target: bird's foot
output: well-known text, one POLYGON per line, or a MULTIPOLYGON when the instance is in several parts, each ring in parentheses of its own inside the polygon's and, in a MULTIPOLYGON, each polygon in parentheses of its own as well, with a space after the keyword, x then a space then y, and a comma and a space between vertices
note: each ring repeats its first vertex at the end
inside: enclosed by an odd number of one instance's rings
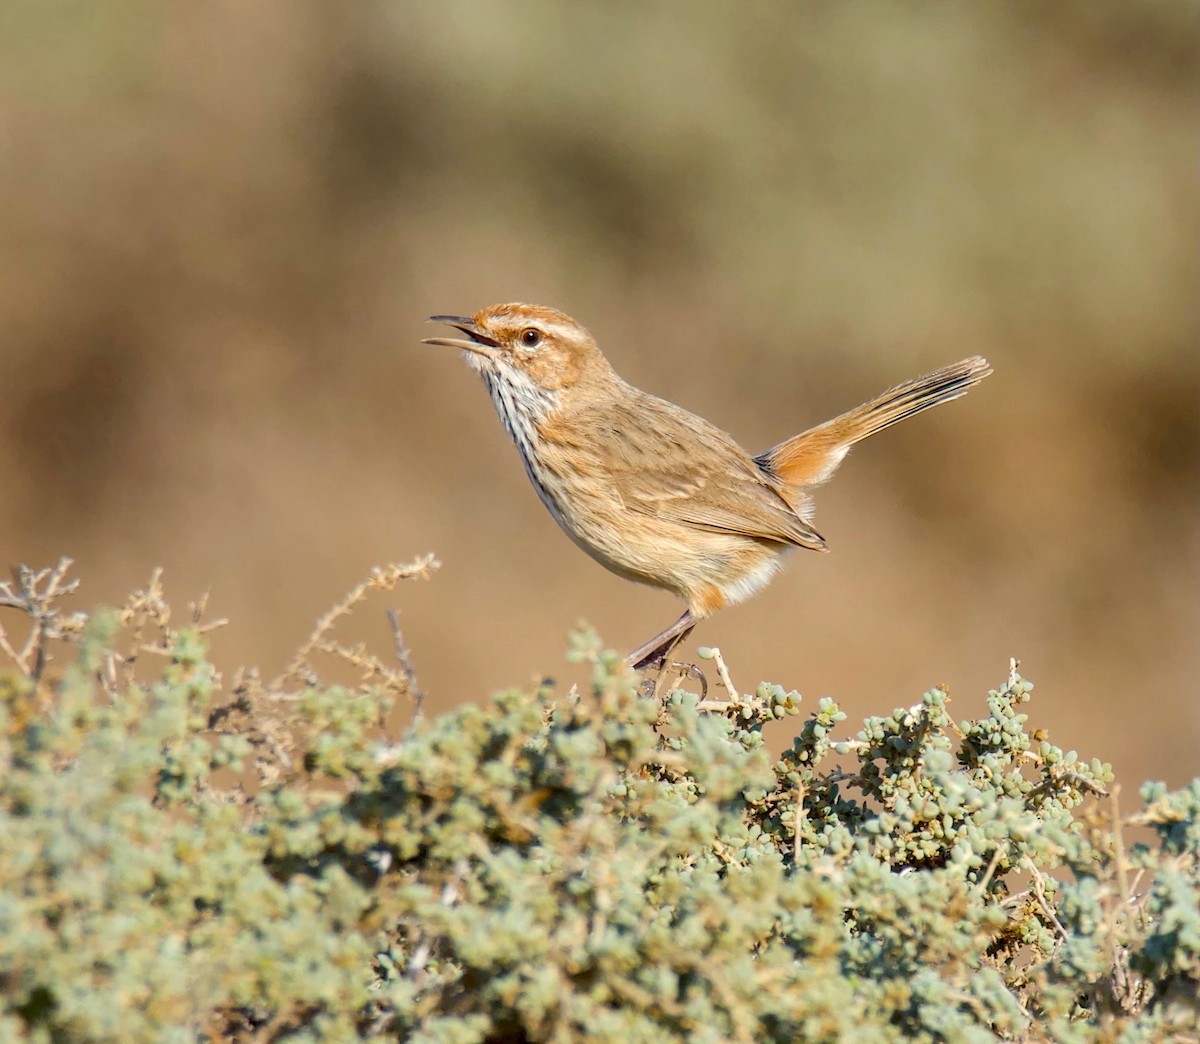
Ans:
POLYGON ((708 688, 707 678, 699 666, 693 663, 669 660, 664 657, 658 663, 643 667, 636 668, 641 675, 638 689, 639 695, 648 698, 663 698, 672 686, 668 684, 669 679, 680 680, 687 678, 695 679, 700 684, 700 700, 707 698, 708 688))

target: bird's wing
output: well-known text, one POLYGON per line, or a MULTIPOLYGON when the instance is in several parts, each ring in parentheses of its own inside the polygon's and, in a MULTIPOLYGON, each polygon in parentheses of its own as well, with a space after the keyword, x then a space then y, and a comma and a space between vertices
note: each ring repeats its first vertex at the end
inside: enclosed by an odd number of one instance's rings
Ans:
POLYGON ((727 434, 697 416, 643 393, 628 403, 608 407, 588 427, 597 437, 598 457, 604 461, 615 491, 626 508, 645 515, 712 532, 735 534, 825 551, 825 540, 795 512, 784 498, 774 478, 762 470, 727 434))

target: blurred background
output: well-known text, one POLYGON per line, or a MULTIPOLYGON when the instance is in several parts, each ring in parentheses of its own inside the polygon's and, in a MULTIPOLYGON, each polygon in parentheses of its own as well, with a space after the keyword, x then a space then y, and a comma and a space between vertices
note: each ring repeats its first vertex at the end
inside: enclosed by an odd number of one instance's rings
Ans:
MULTIPOLYGON (((6 3, 0 24, 0 563, 43 565, 73 554, 84 607, 119 601, 161 564, 176 605, 210 589, 212 612, 234 620, 213 639, 223 669, 250 661, 275 674, 321 613, 373 565, 435 550, 443 570, 361 609, 348 633, 390 651, 385 608, 395 606, 434 710, 550 675, 566 686, 582 672, 564 661, 568 632, 583 618, 623 652, 676 618, 671 597, 612 577, 570 545, 538 501, 479 381, 450 350, 421 346, 422 318, 515 299, 558 306, 585 323, 625 378, 708 417, 757 452, 902 380, 975 352, 989 356, 996 375, 968 397, 863 444, 819 497, 816 522, 834 553, 796 556, 766 593, 703 624, 694 638, 720 647, 743 690, 765 679, 839 701, 852 719, 910 704, 935 683, 950 684, 958 716, 977 716, 1014 655, 1037 686, 1031 715, 1057 742, 1112 761, 1128 787, 1152 776, 1178 784, 1200 772, 1200 366, 1198 362, 1197 3, 728 4, 418 3, 6 3)), ((795 718, 771 738, 787 744, 795 718)))

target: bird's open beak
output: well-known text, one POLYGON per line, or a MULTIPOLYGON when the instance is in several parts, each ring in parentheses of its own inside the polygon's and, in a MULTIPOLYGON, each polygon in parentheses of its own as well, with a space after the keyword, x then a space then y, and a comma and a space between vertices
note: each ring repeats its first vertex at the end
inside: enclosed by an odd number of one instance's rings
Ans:
POLYGON ((493 357, 497 353, 493 350, 499 347, 499 343, 479 328, 470 317, 438 315, 429 317, 427 321, 446 324, 464 332, 469 339, 439 337, 422 339, 422 343, 433 345, 454 347, 489 357, 493 357))

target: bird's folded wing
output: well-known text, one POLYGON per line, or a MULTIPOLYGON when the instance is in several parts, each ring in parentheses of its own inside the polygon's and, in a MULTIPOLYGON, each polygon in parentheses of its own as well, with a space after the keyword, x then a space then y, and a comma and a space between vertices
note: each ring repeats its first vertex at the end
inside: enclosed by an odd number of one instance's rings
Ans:
POLYGON ((616 491, 627 508, 646 515, 707 531, 740 535, 821 550, 825 549, 825 540, 795 513, 780 496, 753 475, 740 472, 680 475, 676 470, 639 470, 635 472, 619 472, 613 475, 616 491))
POLYGON ((627 509, 652 517, 711 532, 735 534, 824 551, 825 540, 793 509, 775 480, 748 456, 728 434, 698 417, 642 392, 631 402, 612 405, 588 421, 597 469, 606 472, 614 491, 627 509))

